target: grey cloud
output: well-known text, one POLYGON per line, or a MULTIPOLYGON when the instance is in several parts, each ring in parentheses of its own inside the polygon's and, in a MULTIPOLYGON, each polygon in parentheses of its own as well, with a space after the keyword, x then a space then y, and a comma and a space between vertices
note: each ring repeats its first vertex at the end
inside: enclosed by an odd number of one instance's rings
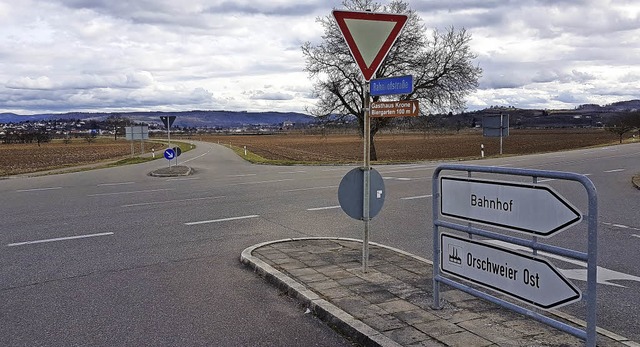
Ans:
POLYGON ((145 87, 153 84, 153 77, 148 72, 138 72, 136 73, 110 75, 91 75, 67 76, 59 80, 45 76, 36 78, 26 77, 15 78, 7 82, 6 87, 10 89, 28 89, 39 90, 58 89, 62 90, 71 89, 85 89, 108 88, 136 89, 145 87))
POLYGON ((538 83, 545 83, 554 82, 558 81, 564 83, 569 83, 573 82, 583 84, 598 78, 592 74, 575 70, 575 69, 569 72, 563 72, 557 69, 547 68, 542 68, 531 78, 531 82, 538 83))
POLYGON ((590 101, 588 99, 574 91, 570 92, 564 92, 557 95, 552 99, 565 103, 570 104, 582 104, 587 103, 590 101))
POLYGON ((252 15, 257 14, 287 16, 314 15, 319 10, 324 10, 327 6, 326 2, 318 1, 316 3, 306 4, 293 3, 286 5, 278 5, 270 2, 262 1, 239 2, 237 1, 226 1, 209 7, 205 12, 219 14, 223 13, 248 14, 252 15))
POLYGON ((190 90, 139 90, 135 91, 122 89, 54 90, 12 90, 0 89, 0 109, 15 110, 30 110, 38 112, 61 112, 71 110, 130 109, 147 109, 157 107, 175 107, 188 106, 193 107, 197 105, 210 104, 214 101, 212 93, 201 88, 190 90))
POLYGON ((268 100, 275 101, 292 100, 295 98, 291 95, 286 93, 280 92, 263 91, 254 91, 250 92, 250 99, 255 100, 268 100))

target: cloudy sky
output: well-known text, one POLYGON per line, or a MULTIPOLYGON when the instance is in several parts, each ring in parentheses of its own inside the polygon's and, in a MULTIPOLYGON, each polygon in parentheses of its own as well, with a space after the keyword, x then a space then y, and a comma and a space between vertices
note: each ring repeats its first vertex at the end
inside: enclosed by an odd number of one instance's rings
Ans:
MULTIPOLYGON (((0 112, 30 114, 50 112, 95 111, 103 112, 140 110, 185 111, 192 109, 302 112, 316 103, 311 94, 311 81, 303 70, 305 63, 300 47, 304 41, 320 42, 323 29, 314 20, 320 16, 328 16, 333 8, 342 8, 341 0, 122 0, 0 0, 0 112)), ((408 1, 429 28, 464 27, 472 34, 472 48, 478 54, 477 64, 484 70, 477 92, 467 97, 467 109, 474 110, 496 105, 530 108, 571 108, 584 103, 606 104, 623 100, 640 99, 640 0, 438 0, 408 1)))

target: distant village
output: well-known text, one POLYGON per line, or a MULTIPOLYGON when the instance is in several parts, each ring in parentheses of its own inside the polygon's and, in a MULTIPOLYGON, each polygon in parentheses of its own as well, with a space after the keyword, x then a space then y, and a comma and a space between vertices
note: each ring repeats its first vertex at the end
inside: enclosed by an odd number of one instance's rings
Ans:
MULTIPOLYGON (((607 128, 617 133, 628 128, 632 130, 640 128, 640 100, 631 100, 603 106, 586 104, 571 110, 550 110, 520 109, 513 107, 493 106, 483 110, 453 114, 432 114, 416 117, 399 117, 387 119, 385 127, 392 130, 399 129, 410 131, 431 131, 452 130, 459 131, 466 128, 481 128, 485 116, 503 114, 509 115, 509 127, 517 129, 534 128, 538 129, 551 128, 607 128)), ((78 113, 55 116, 48 115, 46 119, 21 120, 29 117, 10 114, 11 123, 0 117, 0 143, 36 143, 48 142, 54 139, 70 140, 77 138, 83 138, 89 141, 99 136, 112 136, 116 139, 125 137, 127 125, 147 125, 150 137, 166 135, 166 129, 159 116, 168 114, 155 112, 139 112, 127 114, 102 114, 78 113), (63 116, 74 116, 75 119, 63 119, 63 116)), ((308 115, 292 113, 257 113, 214 111, 189 111, 174 113, 180 120, 171 127, 171 133, 189 135, 201 133, 232 134, 269 134, 296 130, 311 133, 325 132, 337 129, 341 131, 358 129, 358 122, 355 117, 334 115, 328 117, 316 118, 308 115)))
MULTIPOLYGON (((105 120, 57 119, 53 120, 25 121, 14 123, 0 123, 0 142, 5 144, 14 143, 39 143, 48 142, 54 139, 66 139, 83 138, 88 141, 99 136, 126 137, 126 126, 137 125, 144 125, 148 126, 150 137, 156 136, 165 136, 167 130, 163 124, 157 123, 134 122, 127 118, 107 119, 105 120)), ((171 132, 176 134, 185 135, 200 133, 252 133, 286 131, 296 128, 296 123, 288 121, 279 124, 271 125, 247 125, 239 127, 188 127, 172 126, 171 132)))

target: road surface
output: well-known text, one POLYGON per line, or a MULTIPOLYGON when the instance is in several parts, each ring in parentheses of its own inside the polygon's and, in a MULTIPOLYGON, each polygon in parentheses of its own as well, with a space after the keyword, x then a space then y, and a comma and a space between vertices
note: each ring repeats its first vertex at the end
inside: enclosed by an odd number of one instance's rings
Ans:
MULTIPOLYGON (((248 164, 223 146, 199 142, 197 148, 182 155, 180 163, 194 168, 194 176, 165 178, 149 177, 147 173, 168 164, 163 159, 145 164, 58 175, 0 180, 1 215, 0 251, 0 346, 75 345, 190 345, 344 345, 350 344, 295 303, 239 264, 241 250, 257 243, 290 237, 321 236, 362 237, 363 224, 345 215, 338 206, 337 191, 341 178, 355 166, 269 166, 248 164)), ((587 174, 599 191, 599 246, 598 325, 639 342, 637 323, 640 313, 636 303, 640 301, 640 191, 630 187, 631 176, 640 171, 640 143, 549 154, 499 158, 466 162, 470 164, 556 170, 587 174)), ((371 240, 432 259, 431 179, 436 162, 403 165, 375 166, 385 180, 386 196, 384 208, 371 224, 371 240)), ((586 250, 585 223, 550 238, 550 243, 586 250)), ((583 211, 587 212, 584 190, 576 183, 545 181, 583 211)), ((584 265, 553 258, 552 262, 584 290, 584 265)), ((580 304, 561 309, 578 317, 584 313, 580 304)))

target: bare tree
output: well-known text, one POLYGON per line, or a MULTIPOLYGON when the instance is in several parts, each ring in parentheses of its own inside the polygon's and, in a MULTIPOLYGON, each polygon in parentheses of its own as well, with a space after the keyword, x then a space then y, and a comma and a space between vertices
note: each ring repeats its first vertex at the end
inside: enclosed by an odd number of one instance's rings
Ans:
POLYGON ((619 137, 619 143, 623 143, 623 137, 625 133, 632 131, 635 129, 640 129, 640 112, 634 112, 621 116, 616 117, 607 124, 606 129, 608 131, 618 135, 619 137))
MULTIPOLYGON (((344 0, 342 4, 348 10, 408 14, 408 21, 386 58, 377 71, 376 78, 404 75, 412 75, 414 79, 414 90, 411 94, 399 96, 400 100, 416 99, 420 101, 422 114, 463 110, 465 106, 465 96, 476 90, 482 69, 472 63, 476 56, 471 50, 469 44, 471 36, 465 29, 457 30, 452 27, 443 32, 433 29, 431 35, 416 12, 410 8, 407 2, 400 0, 394 0, 387 7, 371 0, 344 0)), ((317 45, 307 42, 301 47, 306 59, 306 70, 314 81, 314 92, 319 101, 314 108, 309 110, 313 115, 321 117, 331 115, 355 116, 359 122, 361 136, 364 136, 364 112, 365 82, 349 50, 333 17, 331 15, 316 19, 324 28, 323 41, 317 45)), ((374 141, 374 137, 377 132, 391 123, 390 118, 371 118, 371 160, 377 160, 374 141)), ((378 101, 381 97, 374 97, 372 101, 378 101)))
POLYGON ((107 117, 106 122, 111 127, 114 129, 114 140, 117 140, 118 133, 124 134, 125 130, 124 128, 132 124, 132 121, 128 118, 121 115, 117 113, 114 113, 107 117))

